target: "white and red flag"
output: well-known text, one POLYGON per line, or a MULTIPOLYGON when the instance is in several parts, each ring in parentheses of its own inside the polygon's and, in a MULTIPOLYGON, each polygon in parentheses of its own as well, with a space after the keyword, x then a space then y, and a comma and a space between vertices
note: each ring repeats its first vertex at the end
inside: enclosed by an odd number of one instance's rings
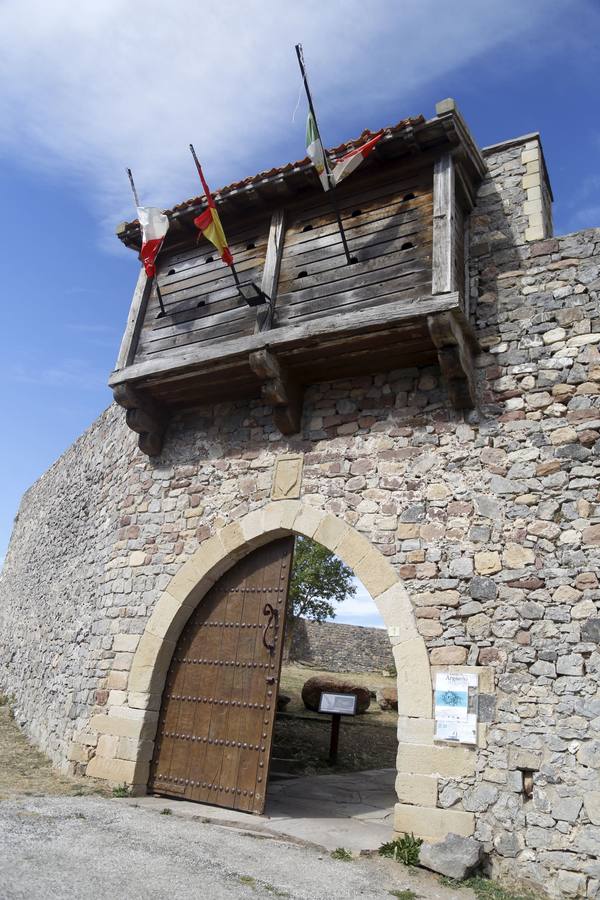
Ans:
POLYGON ((142 228, 142 240, 141 257, 148 278, 153 278, 156 274, 156 260, 169 227, 169 218, 158 208, 137 206, 137 210, 139 222, 142 228))
POLYGON ((336 163, 333 169, 332 175, 336 185, 358 168, 364 159, 366 159, 378 142, 384 136, 382 131, 359 147, 352 150, 340 158, 336 163))
POLYGON ((377 134, 358 148, 353 149, 343 156, 332 166, 321 141, 314 117, 309 110, 308 114, 306 136, 307 152, 318 174, 324 191, 336 186, 356 169, 366 159, 383 135, 383 131, 377 134))

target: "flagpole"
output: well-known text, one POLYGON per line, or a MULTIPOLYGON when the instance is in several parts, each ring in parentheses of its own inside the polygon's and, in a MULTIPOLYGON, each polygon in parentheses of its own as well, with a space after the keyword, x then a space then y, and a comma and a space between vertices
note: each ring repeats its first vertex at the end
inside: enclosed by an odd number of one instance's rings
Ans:
POLYGON ((131 188, 133 195, 137 213, 137 209, 140 205, 139 199, 136 187, 134 181, 131 169, 127 168, 126 170, 130 183, 131 188))
MULTIPOLYGON (((343 226, 335 192, 335 186, 326 152, 323 147, 324 162, 330 187, 330 196, 332 205, 337 221, 346 258, 347 264, 352 264, 353 260, 351 258, 345 233, 343 226)), ((312 116, 321 146, 323 146, 315 111, 308 83, 304 62, 302 48, 301 44, 296 44, 295 48, 309 106, 310 112, 312 116)))
MULTIPOLYGON (((208 202, 208 198, 209 190, 204 177, 200 163, 196 154, 194 146, 190 142, 189 148, 194 161, 208 202)), ((233 276, 237 289, 241 288, 241 283, 237 271, 233 262, 228 264, 233 276)))
MULTIPOLYGON (((136 208, 136 213, 140 204, 136 187, 134 181, 131 169, 127 168, 126 170, 128 175, 133 195, 136 208)), ((161 312, 160 315, 162 316, 166 315, 166 311, 164 305, 156 274, 153 279, 161 312)))
MULTIPOLYGON (((250 307, 267 303, 271 304, 271 299, 252 281, 242 285, 234 263, 232 255, 223 234, 223 248, 212 238, 208 238, 220 251, 221 259, 230 268, 238 293, 250 307), (227 252, 224 259, 225 249, 227 252)), ((189 148, 196 166, 204 192, 208 208, 214 210, 213 223, 215 215, 222 232, 215 201, 205 180, 200 163, 195 152, 194 146, 190 143, 189 148)), ((197 222, 200 217, 194 220, 200 231, 205 231, 197 222)), ((207 210, 201 215, 204 216, 207 210)))

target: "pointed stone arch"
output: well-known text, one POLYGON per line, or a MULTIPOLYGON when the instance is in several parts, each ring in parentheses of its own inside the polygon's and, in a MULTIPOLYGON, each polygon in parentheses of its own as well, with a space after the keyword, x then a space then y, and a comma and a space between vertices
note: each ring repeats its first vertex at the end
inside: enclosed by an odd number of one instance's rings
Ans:
POLYGON ((393 649, 399 681, 399 692, 406 696, 404 715, 431 717, 431 681, 427 651, 423 640, 417 631, 414 613, 409 597, 393 567, 369 540, 341 519, 297 501, 276 501, 219 530, 202 544, 173 578, 159 599, 134 655, 127 689, 134 693, 160 694, 176 642, 189 616, 213 584, 237 561, 257 547, 291 533, 314 539, 333 552, 352 569, 370 594, 387 629, 393 649))
POLYGON ((399 740, 397 788, 399 800, 395 815, 395 829, 430 836, 444 836, 449 830, 468 835, 473 831, 473 814, 436 808, 439 775, 468 774, 472 765, 462 748, 433 746, 432 687, 429 659, 424 641, 418 631, 412 604, 396 570, 372 543, 344 520, 295 500, 274 501, 220 529, 203 543, 173 577, 158 600, 135 651, 128 676, 126 700, 123 704, 110 707, 107 714, 93 716, 89 731, 100 735, 95 755, 86 766, 88 775, 131 786, 133 793, 145 793, 164 683, 175 646, 188 618, 212 586, 233 564, 257 547, 292 533, 316 540, 343 560, 363 583, 380 613, 391 641, 397 673, 399 704, 399 740))

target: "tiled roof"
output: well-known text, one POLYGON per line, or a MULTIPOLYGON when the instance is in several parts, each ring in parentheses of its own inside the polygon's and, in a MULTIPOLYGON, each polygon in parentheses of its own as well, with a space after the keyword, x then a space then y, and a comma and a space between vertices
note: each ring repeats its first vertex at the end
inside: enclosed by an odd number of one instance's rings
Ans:
MULTIPOLYGON (((310 164, 310 158, 306 157, 301 160, 278 167, 272 168, 223 187, 213 193, 216 198, 224 198, 229 194, 291 172, 302 168, 310 164)), ((359 146, 379 132, 373 132, 367 129, 358 137, 348 141, 328 150, 328 155, 334 159, 347 153, 359 146)), ((413 126, 421 125, 425 122, 425 118, 421 115, 404 119, 394 125, 381 129, 384 133, 384 139, 403 131, 409 131, 413 126)), ((176 205, 169 211, 175 213, 200 205, 204 198, 202 194, 176 205)), ((133 221, 130 225, 135 225, 133 221)))

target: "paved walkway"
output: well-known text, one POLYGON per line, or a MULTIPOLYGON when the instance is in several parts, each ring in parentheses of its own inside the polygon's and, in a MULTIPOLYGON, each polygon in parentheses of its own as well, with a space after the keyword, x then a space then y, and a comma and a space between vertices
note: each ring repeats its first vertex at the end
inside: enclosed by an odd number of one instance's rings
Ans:
MULTIPOLYGON (((157 809, 135 807, 125 800, 88 797, 22 798, 0 802, 0 900, 172 900, 276 900, 390 900, 407 890, 414 892, 405 896, 437 900, 475 900, 471 890, 443 887, 436 876, 423 870, 410 870, 389 860, 357 858, 350 861, 333 860, 328 853, 314 847, 220 825, 204 823, 198 816, 193 820, 180 814, 163 815, 164 803, 157 809)), ((192 803, 197 814, 203 807, 192 803)))
POLYGON ((355 851, 378 849, 380 845, 392 838, 395 770, 383 769, 343 774, 309 776, 274 780, 269 784, 268 797, 265 815, 259 816, 218 807, 153 796, 132 799, 130 803, 146 808, 161 809, 167 807, 179 815, 190 818, 200 818, 205 822, 244 827, 254 832, 303 840, 331 850, 342 847, 355 851))

